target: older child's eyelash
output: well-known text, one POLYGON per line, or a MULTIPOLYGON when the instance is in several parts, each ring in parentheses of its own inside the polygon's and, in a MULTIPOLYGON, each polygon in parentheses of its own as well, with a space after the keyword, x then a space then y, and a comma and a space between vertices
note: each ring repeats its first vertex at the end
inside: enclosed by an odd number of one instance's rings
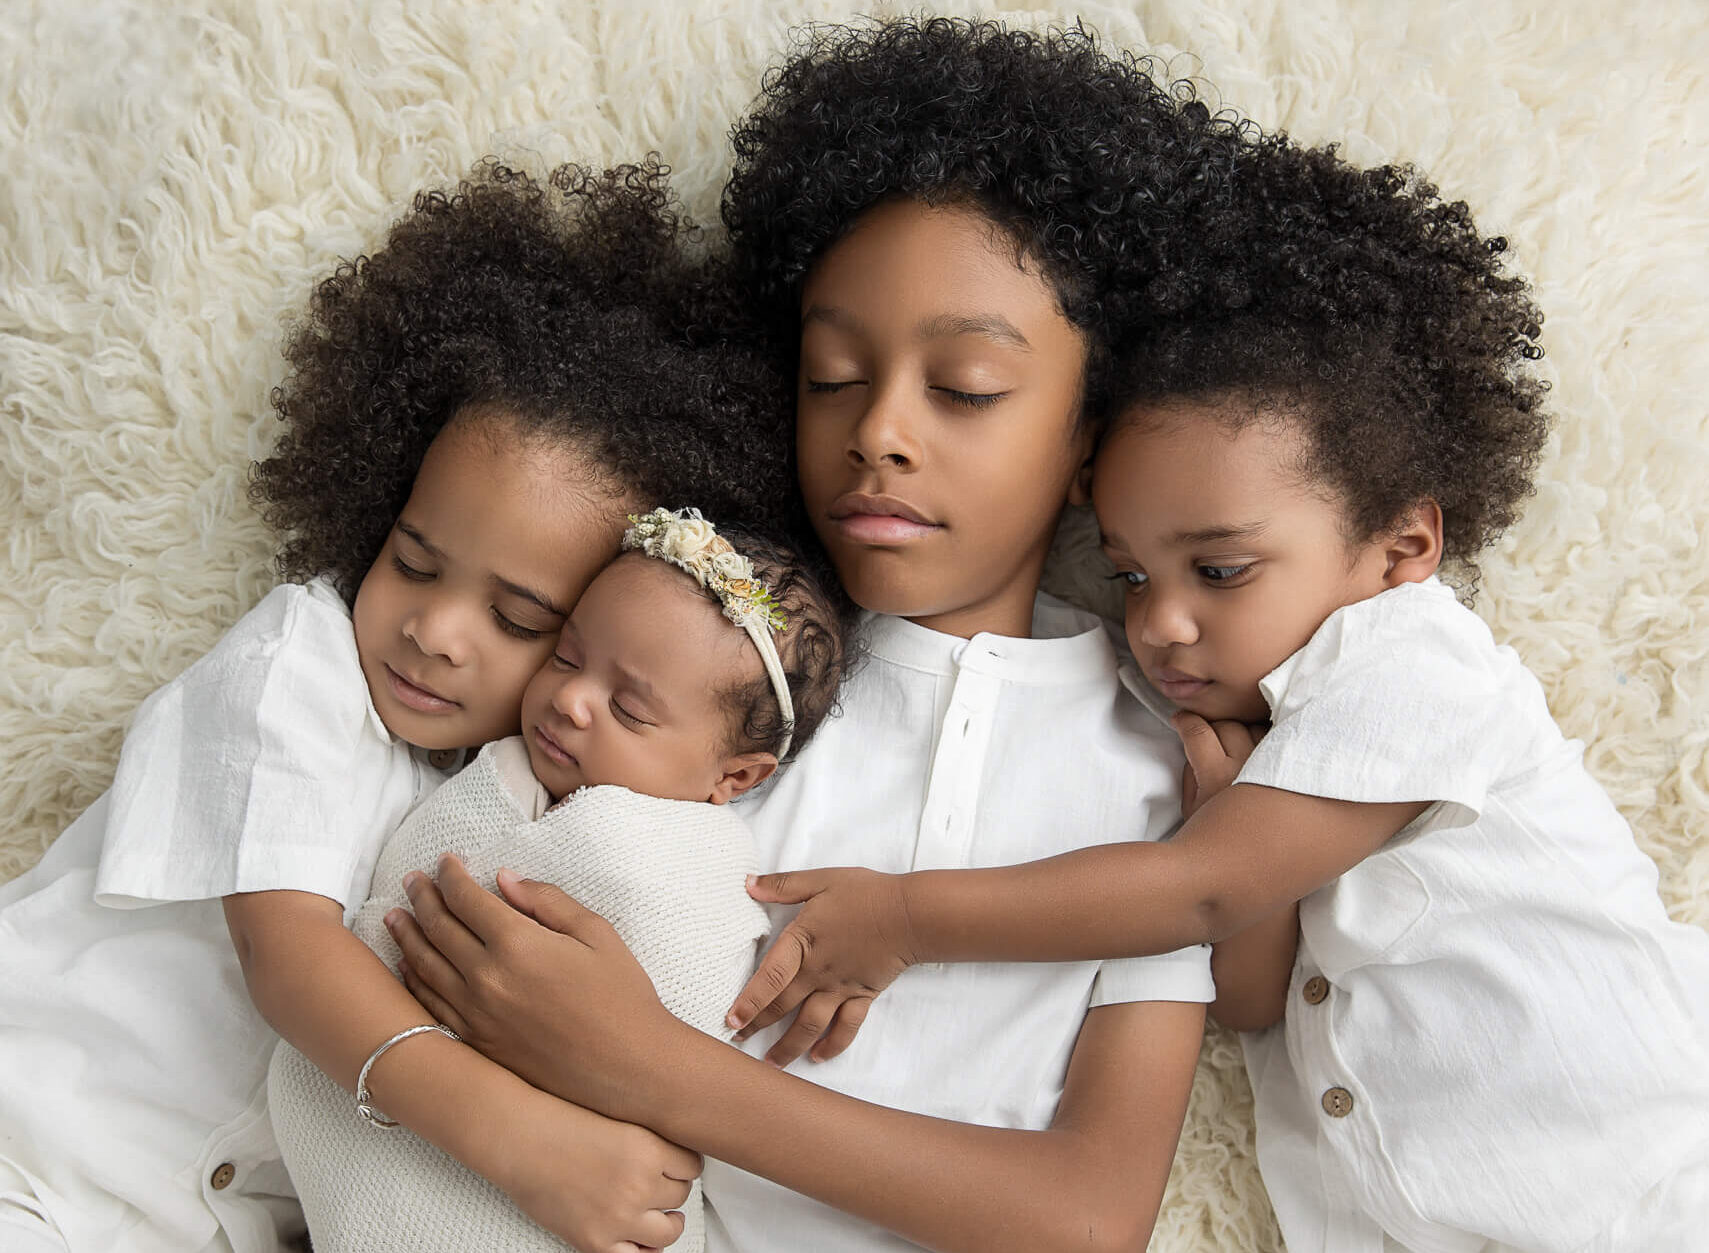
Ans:
POLYGON ((828 394, 834 394, 851 385, 855 385, 854 381, 825 381, 808 379, 806 383, 806 389, 809 393, 828 394))
POLYGON ((965 392, 950 388, 939 388, 938 390, 956 404, 975 409, 982 409, 997 404, 1008 394, 1007 392, 979 393, 965 392))
POLYGON ((517 624, 504 616, 495 606, 491 611, 493 619, 502 631, 522 640, 534 640, 539 638, 544 632, 517 624))
POLYGON ((403 577, 416 581, 427 581, 434 577, 432 573, 411 566, 394 553, 391 559, 392 567, 403 577))

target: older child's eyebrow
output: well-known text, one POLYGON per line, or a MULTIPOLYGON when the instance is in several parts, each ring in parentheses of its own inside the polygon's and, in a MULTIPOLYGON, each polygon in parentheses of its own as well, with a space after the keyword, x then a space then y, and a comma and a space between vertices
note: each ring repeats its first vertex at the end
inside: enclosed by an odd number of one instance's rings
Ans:
POLYGON ((1023 333, 1011 322, 999 314, 968 315, 940 314, 925 320, 916 327, 917 337, 924 339, 937 339, 969 334, 1031 352, 1032 346, 1023 333))
POLYGON ((427 539, 421 531, 400 519, 395 524, 395 528, 410 538, 430 555, 437 558, 444 559, 445 555, 443 551, 427 539))
POLYGON ((568 618, 568 611, 558 605, 545 593, 510 581, 494 574, 492 578, 494 585, 514 596, 533 602, 549 614, 562 618, 568 618))

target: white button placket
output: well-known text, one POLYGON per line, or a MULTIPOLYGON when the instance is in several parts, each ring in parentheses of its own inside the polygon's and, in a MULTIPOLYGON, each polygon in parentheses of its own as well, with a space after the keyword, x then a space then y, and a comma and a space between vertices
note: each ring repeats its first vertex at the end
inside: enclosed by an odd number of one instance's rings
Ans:
POLYGON ((913 870, 957 868, 969 865, 984 766, 1002 681, 995 669, 1001 658, 995 647, 975 637, 960 653, 941 721, 916 843, 913 870))

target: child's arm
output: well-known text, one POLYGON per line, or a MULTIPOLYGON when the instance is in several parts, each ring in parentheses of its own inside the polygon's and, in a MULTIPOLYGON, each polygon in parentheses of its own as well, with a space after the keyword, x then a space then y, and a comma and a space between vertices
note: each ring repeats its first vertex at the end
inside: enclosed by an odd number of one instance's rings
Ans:
MULTIPOLYGON (((436 1033, 423 1033, 387 1050, 370 1071, 369 1086, 376 1107, 498 1185, 534 1220, 587 1253, 637 1245, 663 1246, 681 1234, 682 1217, 666 1212, 681 1204, 700 1167, 695 1155, 639 1127, 619 1123, 544 1094, 470 1048, 436 1033)), ((376 1046, 409 1027, 434 1021, 363 942, 344 927, 337 902, 308 892, 267 891, 225 897, 226 916, 252 998, 263 1016, 306 1057, 347 1090, 354 1090, 359 1069, 376 1046)))
POLYGON ((1106 1006, 1088 1012, 1069 1062, 1063 1095, 1050 1128, 1036 1131, 970 1125, 884 1108, 805 1082, 683 1025, 662 1008, 644 973, 607 924, 550 886, 499 875, 509 905, 484 891, 453 859, 441 865, 439 886, 417 879, 410 894, 419 923, 405 918, 393 929, 406 955, 406 976, 427 1005, 484 1051, 543 1088, 648 1126, 716 1157, 939 1250, 1132 1250, 1148 1243, 1185 1110, 1202 1030, 1201 1005, 1150 1001, 1106 1006))
MULTIPOLYGON (((1112 843, 1013 867, 886 874, 854 867, 761 875, 752 890, 757 899, 804 906, 780 934, 731 1011, 730 1025, 756 1031, 801 1006, 796 1022, 767 1056, 782 1062, 824 1038, 812 1054, 823 1059, 847 1045, 872 998, 908 966, 920 962, 985 961, 1074 961, 1158 954, 1200 943, 1241 939, 1221 963, 1226 978, 1233 967, 1249 968, 1259 981, 1258 1001, 1268 1005, 1283 997, 1296 939, 1278 914, 1357 864, 1428 807, 1428 802, 1367 804, 1314 797, 1257 785, 1235 784, 1209 797, 1169 841, 1112 843), (1250 937, 1240 934, 1270 920, 1250 937)), ((1176 715, 1191 767, 1203 779, 1216 769, 1218 731, 1193 715, 1176 715)), ((1231 1002, 1218 1007, 1244 1023, 1268 1011, 1231 1002)))

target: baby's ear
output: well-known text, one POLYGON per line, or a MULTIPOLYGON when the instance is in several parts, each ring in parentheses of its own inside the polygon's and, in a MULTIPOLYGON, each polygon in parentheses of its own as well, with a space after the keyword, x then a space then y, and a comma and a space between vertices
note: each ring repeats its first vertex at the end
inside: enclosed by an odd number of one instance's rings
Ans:
POLYGON ((776 756, 769 753, 751 753, 728 757, 721 765, 722 773, 707 799, 712 804, 723 804, 743 794, 766 779, 776 770, 778 763, 776 756))
POLYGON ((1409 582, 1421 582, 1436 572, 1443 558, 1443 519, 1440 507, 1434 500, 1426 499, 1414 507, 1388 539, 1385 546, 1386 568, 1383 585, 1390 588, 1409 582))

